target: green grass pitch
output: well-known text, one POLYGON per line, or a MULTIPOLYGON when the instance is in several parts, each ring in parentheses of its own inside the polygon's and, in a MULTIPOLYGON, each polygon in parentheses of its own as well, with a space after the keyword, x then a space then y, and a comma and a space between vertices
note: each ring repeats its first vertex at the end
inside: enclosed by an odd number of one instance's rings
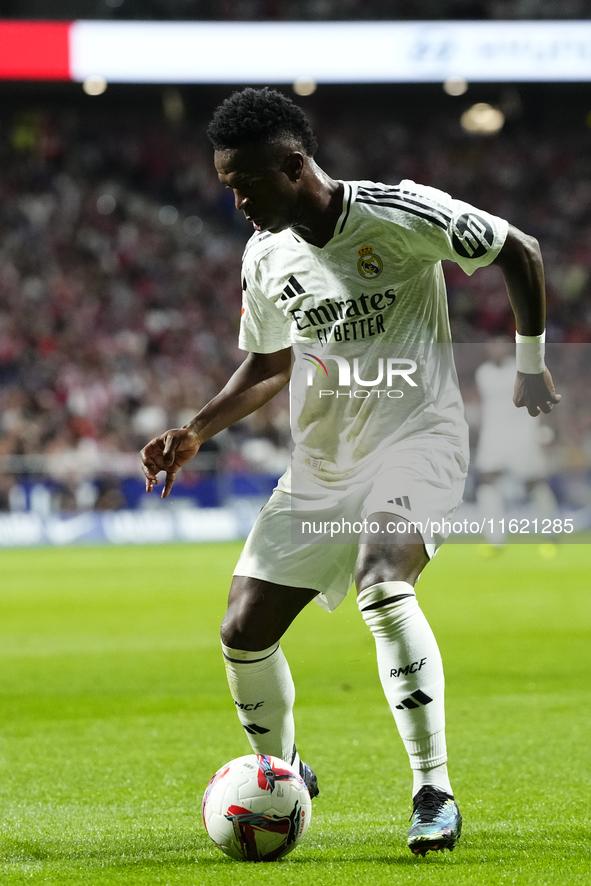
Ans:
POLYGON ((441 551, 418 584, 419 597, 439 640, 446 667, 450 771, 465 823, 463 838, 455 852, 416 858, 406 849, 411 783, 404 752, 379 686, 372 641, 350 597, 332 616, 310 605, 289 632, 283 644, 296 680, 298 745, 303 757, 317 769, 321 791, 306 840, 287 859, 271 865, 240 864, 224 857, 208 839, 200 819, 200 798, 210 776, 224 761, 249 751, 226 688, 217 635, 238 545, 11 550, 0 553, 0 848, 0 885, 8 884, 214 886, 421 884, 536 884, 587 884, 591 882, 590 771, 591 652, 590 547, 561 545, 553 558, 543 557, 536 545, 511 545, 497 558, 483 561, 476 546, 449 545, 441 551))

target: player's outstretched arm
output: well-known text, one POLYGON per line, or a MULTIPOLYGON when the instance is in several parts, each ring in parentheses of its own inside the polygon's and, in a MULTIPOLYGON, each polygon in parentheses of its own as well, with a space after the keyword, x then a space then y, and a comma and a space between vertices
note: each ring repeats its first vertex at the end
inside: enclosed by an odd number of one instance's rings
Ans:
POLYGON ((146 479, 146 491, 151 492, 158 483, 158 473, 164 471, 166 475, 161 498, 167 498, 172 489, 176 474, 180 468, 195 456, 202 444, 220 431, 255 411, 275 396, 289 380, 291 372, 291 347, 271 354, 258 354, 250 353, 220 393, 205 406, 188 425, 182 428, 169 430, 149 442, 141 452, 142 469, 146 479))
MULTIPOLYGON (((500 267, 503 274, 510 302, 515 315, 517 332, 522 336, 539 336, 545 331, 545 292, 543 263, 538 241, 510 224, 506 240, 494 263, 500 267)), ((547 413, 561 400, 561 395, 556 393, 550 371, 545 367, 542 372, 517 372, 513 401, 517 407, 525 406, 531 416, 537 416, 541 412, 547 413)))

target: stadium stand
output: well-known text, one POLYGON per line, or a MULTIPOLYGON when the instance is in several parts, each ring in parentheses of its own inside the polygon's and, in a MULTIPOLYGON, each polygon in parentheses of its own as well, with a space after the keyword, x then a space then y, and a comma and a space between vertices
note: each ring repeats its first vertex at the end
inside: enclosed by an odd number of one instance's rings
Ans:
MULTIPOLYGON (((182 423, 222 385, 242 358, 236 344, 240 307, 240 257, 251 229, 234 210, 231 194, 219 186, 203 131, 210 108, 199 103, 197 90, 180 96, 189 110, 184 120, 170 121, 163 113, 112 105, 107 113, 66 99, 41 112, 28 100, 3 114, 0 145, 0 509, 22 508, 22 479, 46 475, 54 482, 52 508, 72 510, 136 505, 141 493, 121 479, 137 474, 137 451, 155 432, 182 423)), ((590 341, 591 178, 584 104, 567 122, 560 120, 560 99, 546 86, 525 95, 504 87, 507 125, 497 137, 475 139, 461 131, 457 106, 429 101, 437 87, 406 89, 406 105, 384 87, 350 88, 348 101, 333 102, 344 94, 335 87, 322 90, 308 106, 323 147, 320 163, 338 177, 397 181, 405 177, 432 184, 506 218, 540 239, 547 267, 550 314, 548 337, 551 342, 581 343, 590 341)), ((199 464, 200 483, 224 471, 280 473, 288 459, 289 419, 285 394, 255 416, 214 441, 199 464)), ((499 273, 492 267, 467 278, 455 265, 446 268, 455 341, 478 342, 513 333, 512 316, 499 273)), ((576 407, 585 389, 561 408, 561 435, 574 439, 581 465, 589 462, 591 419, 576 407)), ((186 471, 186 486, 195 485, 197 475, 186 471)), ((204 493, 203 503, 216 503, 216 495, 204 493)))

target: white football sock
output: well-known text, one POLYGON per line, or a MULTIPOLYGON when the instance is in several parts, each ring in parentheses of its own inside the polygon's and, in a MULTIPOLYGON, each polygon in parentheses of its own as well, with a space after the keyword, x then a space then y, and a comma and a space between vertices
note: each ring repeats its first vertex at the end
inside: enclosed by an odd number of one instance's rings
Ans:
POLYGON ((431 785, 453 796, 453 792, 451 786, 447 770, 447 764, 445 763, 427 770, 413 769, 413 786, 412 793, 414 797, 421 788, 426 785, 431 785))
POLYGON ((255 652, 232 649, 222 644, 228 682, 240 721, 245 729, 254 753, 273 755, 289 763, 299 763, 299 757, 295 754, 293 706, 295 699, 295 689, 288 664, 278 643, 267 649, 255 652))
POLYGON ((358 604, 364 619, 375 639, 379 673, 384 691, 409 757, 411 769, 416 772, 414 793, 424 784, 431 784, 451 794, 451 786, 447 775, 444 700, 444 679, 442 661, 434 635, 418 604, 412 584, 398 581, 380 583, 363 590, 358 597, 358 604))

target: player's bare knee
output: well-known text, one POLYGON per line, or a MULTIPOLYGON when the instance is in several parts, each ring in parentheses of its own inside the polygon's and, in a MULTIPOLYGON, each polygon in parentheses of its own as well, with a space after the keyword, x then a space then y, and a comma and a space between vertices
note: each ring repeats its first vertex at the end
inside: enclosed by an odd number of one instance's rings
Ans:
POLYGON ((223 619, 220 631, 221 640, 224 645, 234 649, 253 651, 266 648, 272 641, 267 642, 264 631, 253 622, 257 620, 250 618, 248 608, 230 604, 223 619))
POLYGON ((267 648, 274 643, 278 642, 295 614, 289 614, 290 600, 274 592, 275 586, 263 581, 244 576, 234 576, 229 595, 227 610, 221 626, 221 636, 223 644, 231 648, 249 651, 256 651, 267 648))
POLYGON ((356 584, 358 592, 381 582, 402 581, 414 585, 429 559, 420 537, 412 543, 398 544, 365 544, 361 546, 356 566, 356 584))
POLYGON ((395 549, 391 547, 385 551, 381 550, 369 551, 358 562, 356 570, 356 583, 358 592, 378 583, 396 581, 406 581, 413 584, 418 576, 414 576, 414 571, 407 562, 405 558, 396 558, 395 549))
POLYGON ((260 618, 260 608, 257 591, 252 582, 242 577, 235 577, 230 590, 227 609, 222 622, 220 634, 223 643, 230 648, 253 651, 266 648, 265 621, 260 618))

